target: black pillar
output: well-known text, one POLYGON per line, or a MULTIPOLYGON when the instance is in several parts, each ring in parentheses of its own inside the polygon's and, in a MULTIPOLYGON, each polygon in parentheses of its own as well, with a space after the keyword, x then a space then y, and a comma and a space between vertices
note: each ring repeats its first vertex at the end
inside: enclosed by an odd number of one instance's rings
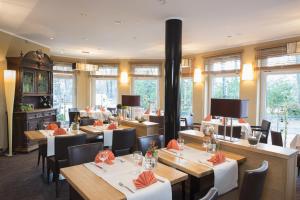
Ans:
POLYGON ((178 137, 178 133, 180 126, 180 68, 182 52, 182 21, 178 19, 170 19, 166 21, 165 46, 165 110, 164 114, 165 122, 165 143, 167 144, 170 140, 178 137))

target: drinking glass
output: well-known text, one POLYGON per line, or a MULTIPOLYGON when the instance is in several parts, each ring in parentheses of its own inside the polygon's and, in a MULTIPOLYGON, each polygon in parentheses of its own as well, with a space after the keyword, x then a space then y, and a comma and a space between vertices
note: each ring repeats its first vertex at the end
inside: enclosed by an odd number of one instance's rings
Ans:
POLYGON ((137 172, 136 172, 137 174, 140 173, 140 169, 142 165, 143 160, 143 156, 141 151, 135 151, 133 154, 133 158, 135 162, 135 164, 137 167, 137 172))
POLYGON ((100 153, 99 157, 103 166, 104 166, 104 162, 108 159, 108 152, 106 151, 104 151, 100 153))
POLYGON ((183 139, 179 137, 177 140, 177 141, 179 148, 180 152, 179 150, 179 155, 177 156, 181 157, 182 156, 182 152, 184 149, 184 139, 183 139))
POLYGON ((204 138, 203 141, 203 147, 206 148, 207 153, 208 152, 208 148, 211 146, 211 142, 210 138, 204 138))

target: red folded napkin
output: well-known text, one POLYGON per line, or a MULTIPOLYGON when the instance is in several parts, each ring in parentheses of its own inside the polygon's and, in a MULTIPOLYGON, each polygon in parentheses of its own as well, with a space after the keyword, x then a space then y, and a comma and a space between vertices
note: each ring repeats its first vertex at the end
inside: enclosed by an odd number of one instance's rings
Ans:
POLYGON ((111 123, 107 128, 108 130, 112 130, 117 129, 117 127, 115 123, 111 123))
POLYGON ((103 126, 103 121, 99 120, 95 120, 93 126, 103 126))
POLYGON ((246 120, 242 119, 244 118, 239 118, 238 121, 240 123, 247 123, 246 120))
POLYGON ((215 165, 225 162, 226 159, 224 153, 220 152, 217 152, 216 154, 211 157, 208 161, 212 163, 214 165, 215 165))
POLYGON ((155 177, 153 172, 151 171, 145 171, 143 172, 139 175, 137 179, 133 180, 134 186, 135 184, 136 189, 141 189, 146 187, 157 182, 157 179, 155 177))
POLYGON ((53 123, 51 123, 47 126, 47 130, 54 130, 58 129, 58 128, 57 124, 53 123))
POLYGON ((54 136, 61 135, 65 135, 66 134, 66 130, 62 128, 59 128, 55 129, 55 130, 53 134, 54 136))
POLYGON ((213 116, 209 115, 205 117, 204 120, 205 121, 211 121, 212 117, 213 116))
POLYGON ((180 150, 179 147, 179 146, 176 140, 175 139, 171 139, 173 140, 170 140, 167 146, 167 149, 171 149, 180 150))
POLYGON ((111 165, 112 163, 113 165, 113 159, 114 161, 115 157, 112 151, 108 150, 105 150, 100 152, 96 155, 95 160, 95 161, 93 162, 98 163, 102 162, 101 159, 100 159, 103 153, 106 152, 108 153, 108 157, 104 162, 111 165))

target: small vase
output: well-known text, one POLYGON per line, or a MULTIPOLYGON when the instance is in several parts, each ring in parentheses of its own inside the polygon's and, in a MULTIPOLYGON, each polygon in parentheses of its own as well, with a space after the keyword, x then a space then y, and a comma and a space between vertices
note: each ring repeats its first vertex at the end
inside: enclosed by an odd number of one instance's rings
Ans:
POLYGON ((76 123, 77 122, 72 122, 71 126, 71 130, 77 131, 78 129, 79 131, 79 123, 78 122, 76 123))

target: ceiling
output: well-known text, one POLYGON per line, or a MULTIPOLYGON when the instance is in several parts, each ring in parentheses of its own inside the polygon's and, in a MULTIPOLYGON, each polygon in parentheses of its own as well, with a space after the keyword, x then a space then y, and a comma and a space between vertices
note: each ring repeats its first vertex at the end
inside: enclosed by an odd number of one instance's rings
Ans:
POLYGON ((0 29, 49 47, 52 55, 75 57, 98 58, 164 58, 164 50, 165 19, 172 17, 178 17, 183 19, 183 54, 185 55, 232 47, 300 35, 300 0, 87 0, 0 0, 0 29), (90 53, 81 53, 85 51, 90 53))

